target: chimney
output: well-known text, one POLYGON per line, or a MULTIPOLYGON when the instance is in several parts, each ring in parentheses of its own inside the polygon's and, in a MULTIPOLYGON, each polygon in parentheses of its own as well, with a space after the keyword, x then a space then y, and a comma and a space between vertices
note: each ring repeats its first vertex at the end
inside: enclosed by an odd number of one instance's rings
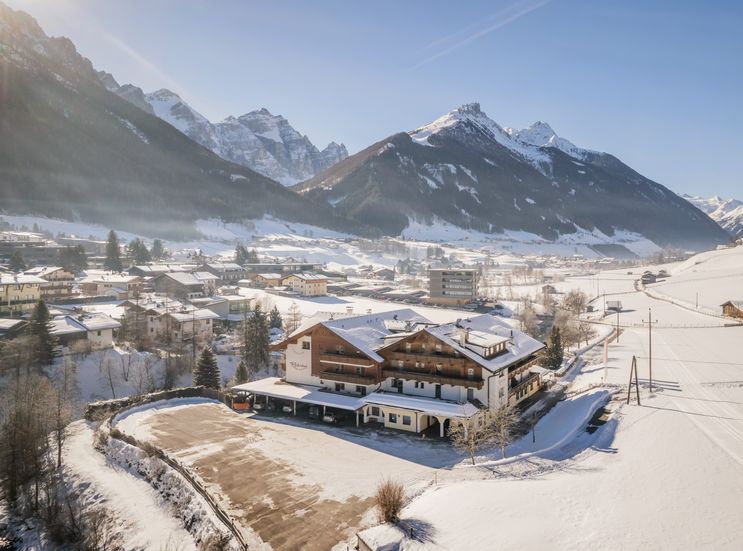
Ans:
POLYGON ((464 329, 460 327, 458 334, 459 340, 459 345, 464 348, 466 343, 467 335, 467 331, 464 329))

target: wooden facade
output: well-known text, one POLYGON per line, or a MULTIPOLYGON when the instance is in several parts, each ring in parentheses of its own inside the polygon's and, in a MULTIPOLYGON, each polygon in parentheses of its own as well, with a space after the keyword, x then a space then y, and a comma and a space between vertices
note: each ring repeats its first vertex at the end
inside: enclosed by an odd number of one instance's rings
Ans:
POLYGON ((725 316, 743 319, 743 301, 728 301, 722 305, 722 312, 724 316, 725 316))

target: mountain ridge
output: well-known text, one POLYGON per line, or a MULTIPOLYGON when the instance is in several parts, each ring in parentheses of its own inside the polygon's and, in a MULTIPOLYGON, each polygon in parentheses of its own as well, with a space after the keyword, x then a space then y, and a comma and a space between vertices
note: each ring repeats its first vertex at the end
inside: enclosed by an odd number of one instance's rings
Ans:
POLYGON ((381 230, 392 235, 401 232, 413 220, 430 222, 435 219, 481 232, 524 231, 552 240, 562 235, 597 230, 610 237, 620 230, 642 235, 662 247, 707 248, 727 241, 727 236, 713 221, 663 186, 644 177, 612 155, 578 147, 556 134, 546 123, 538 123, 520 131, 505 128, 488 117, 477 103, 470 103, 453 110, 431 122, 408 132, 400 132, 380 141, 293 189, 316 200, 322 200, 369 223, 372 217, 379 217, 381 230))

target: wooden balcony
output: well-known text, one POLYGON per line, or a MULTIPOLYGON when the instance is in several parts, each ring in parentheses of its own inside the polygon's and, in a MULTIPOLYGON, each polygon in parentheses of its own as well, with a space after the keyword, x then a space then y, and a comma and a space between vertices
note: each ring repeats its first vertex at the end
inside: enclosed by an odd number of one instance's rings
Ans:
POLYGON ((389 377, 409 380, 426 382, 434 384, 448 384, 448 385, 469 387, 480 389, 484 383, 482 379, 470 379, 466 377, 455 377, 448 375, 444 375, 423 371, 419 371, 391 368, 385 368, 382 373, 385 378, 389 377))
POLYGON ((515 386, 509 387, 509 396, 515 395, 521 390, 536 380, 538 380, 540 375, 539 373, 534 373, 529 377, 524 380, 515 386))
POLYGON ((368 367, 374 364, 374 361, 364 356, 336 353, 325 352, 319 354, 319 360, 321 363, 325 362, 329 362, 333 364, 342 364, 352 366, 357 366, 368 367))
POLYGON ((437 354, 433 352, 427 352, 413 351, 409 352, 401 351, 396 351, 388 354, 388 359, 395 361, 402 360, 404 361, 430 363, 434 364, 451 365, 457 367, 462 367, 465 363, 465 358, 461 356, 456 356, 441 354, 437 354))
POLYGON ((332 370, 328 370, 318 373, 321 379, 340 382, 363 385, 368 385, 381 382, 380 380, 371 374, 345 373, 332 370))

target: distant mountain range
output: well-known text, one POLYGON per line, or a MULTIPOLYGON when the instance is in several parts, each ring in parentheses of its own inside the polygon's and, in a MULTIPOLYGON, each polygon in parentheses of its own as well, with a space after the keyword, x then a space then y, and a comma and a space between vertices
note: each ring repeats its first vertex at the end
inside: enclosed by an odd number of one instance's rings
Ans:
POLYGON ((718 196, 714 196, 709 198, 705 198, 698 196, 683 195, 682 197, 694 205, 707 214, 734 237, 739 238, 743 238, 743 201, 732 199, 724 199, 718 196))
POLYGON ((431 123, 409 132, 395 134, 361 151, 293 189, 306 196, 333 205, 338 211, 347 213, 390 234, 400 233, 412 220, 429 224, 440 221, 486 233, 508 230, 528 232, 552 240, 568 234, 584 231, 613 236, 619 231, 639 234, 662 246, 701 248, 728 241, 730 237, 707 216, 663 186, 644 177, 611 155, 581 148, 558 136, 547 123, 539 122, 524 130, 504 128, 485 115, 476 102, 455 109, 431 123))
POLYGON ((136 88, 128 86, 129 102, 106 89, 90 61, 79 55, 69 38, 49 38, 31 16, 0 3, 0 74, 2 78, 0 110, 0 209, 6 213, 33 214, 97 222, 151 235, 179 237, 195 234, 193 222, 198 218, 253 219, 269 214, 286 220, 339 229, 365 231, 357 221, 351 221, 326 204, 316 204, 249 168, 224 160, 150 112, 136 88))
POLYGON ((584 149, 557 135, 547 123, 539 122, 522 131, 502 127, 485 115, 477 103, 467 104, 416 130, 395 134, 348 158, 344 146, 332 144, 320 152, 283 119, 263 109, 213 124, 166 89, 147 94, 132 84, 121 86, 111 74, 95 70, 90 61, 79 55, 69 38, 49 38, 30 15, 10 9, 0 2, 0 71, 3 81, 0 115, 0 209, 6 213, 33 214, 102 223, 140 233, 168 237, 193 235, 195 219, 211 218, 238 221, 271 215, 289 222, 299 222, 362 235, 399 235, 412 224, 418 229, 441 223, 489 234, 504 232, 530 239, 535 235, 548 240, 599 237, 606 243, 646 238, 661 246, 703 249, 729 241, 729 235, 703 212, 656 182, 652 182, 609 154, 584 149), (310 178, 287 189, 264 174, 287 183, 310 178))
POLYGON ((321 151, 306 137, 296 131, 283 116, 272 114, 265 108, 247 113, 238 117, 229 117, 218 123, 212 123, 190 106, 175 93, 166 89, 146 94, 139 88, 130 84, 120 86, 111 73, 99 72, 99 77, 106 88, 149 113, 157 116, 170 124, 198 143, 225 159, 247 167, 285 185, 291 185, 308 179, 347 157, 348 153, 344 145, 332 142, 321 151))

